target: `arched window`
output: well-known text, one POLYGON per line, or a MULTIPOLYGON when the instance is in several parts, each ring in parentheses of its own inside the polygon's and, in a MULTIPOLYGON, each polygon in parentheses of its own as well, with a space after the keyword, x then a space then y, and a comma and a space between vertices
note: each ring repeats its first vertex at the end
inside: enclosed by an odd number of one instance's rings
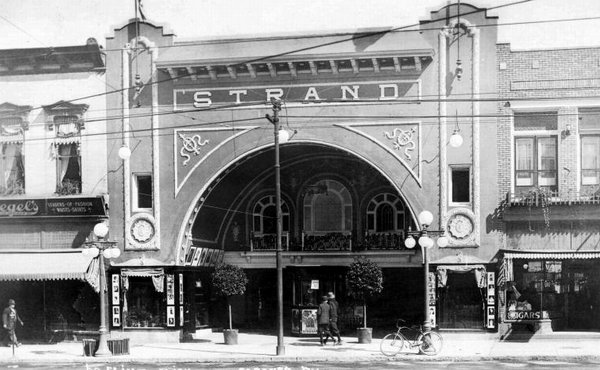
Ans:
POLYGON ((389 193, 382 193, 372 198, 367 207, 367 231, 373 233, 386 233, 404 230, 407 226, 406 224, 405 209, 403 201, 396 195, 389 193))
POLYGON ((341 183, 331 180, 321 180, 316 184, 307 188, 306 190, 303 204, 304 208, 304 221, 303 223, 304 231, 310 234, 325 234, 335 232, 350 233, 352 229, 352 201, 349 191, 341 183))
MULTIPOLYGON (((256 203, 253 209, 253 231, 255 235, 276 234, 277 232, 276 205, 275 196, 265 196, 256 203)), ((281 211, 282 209, 282 226, 283 232, 289 232, 290 216, 289 208, 285 201, 282 200, 281 211)))

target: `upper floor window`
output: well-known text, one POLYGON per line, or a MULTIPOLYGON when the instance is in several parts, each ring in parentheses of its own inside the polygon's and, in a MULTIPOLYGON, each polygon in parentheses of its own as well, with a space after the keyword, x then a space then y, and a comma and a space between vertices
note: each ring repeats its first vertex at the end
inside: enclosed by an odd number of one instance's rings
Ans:
POLYGON ((398 196, 390 193, 382 193, 374 197, 369 203, 367 207, 367 229, 369 232, 386 233, 403 230, 407 227, 404 203, 398 196))
POLYGON ((81 172, 81 157, 79 151, 79 144, 77 143, 56 144, 57 172, 57 193, 61 195, 80 194, 82 189, 81 172))
POLYGON ((450 172, 450 204, 462 204, 470 202, 471 188, 470 186, 471 182, 470 172, 470 168, 466 167, 451 167, 450 172))
MULTIPOLYGON (((253 209, 253 232, 258 235, 273 234, 277 234, 277 221, 275 196, 265 196, 256 203, 253 209)), ((290 218, 290 213, 289 208, 286 202, 282 200, 281 208, 282 216, 282 232, 289 232, 290 218)))
POLYGON ((25 193, 25 177, 23 153, 22 151, 25 131, 29 129, 29 123, 27 117, 32 108, 31 106, 21 106, 9 103, 2 103, 0 109, 0 195, 16 195, 25 193))
POLYGON ((135 174, 134 177, 132 193, 133 193, 133 202, 132 206, 133 210, 151 210, 153 206, 152 179, 152 175, 147 175, 135 174))
POLYGON ((348 233, 352 231, 352 200, 349 192, 343 184, 333 180, 321 180, 305 193, 303 204, 304 212, 304 219, 303 223, 305 231, 311 234, 323 234, 335 232, 348 233), (318 190, 313 191, 313 188, 318 190))
POLYGON ((556 112, 537 112, 535 113, 515 113, 514 117, 515 145, 515 187, 520 188, 545 187, 557 191, 558 160, 557 155, 557 136, 558 120, 556 112))
POLYGON ((25 193, 25 187, 24 166, 22 152, 22 143, 6 143, 1 145, 0 170, 0 194, 4 195, 23 194, 25 193))
POLYGON ((515 183, 517 187, 549 187, 556 191, 557 181, 557 137, 522 137, 515 139, 515 156, 516 160, 515 173, 515 183))
POLYGON ((78 194, 82 192, 82 171, 81 148, 81 132, 85 128, 83 115, 88 109, 88 104, 74 104, 63 100, 51 105, 43 106, 47 119, 48 130, 55 132, 55 138, 53 144, 53 150, 56 161, 57 194, 61 195, 78 194))
POLYGON ((581 181, 582 185, 600 185, 600 109, 579 109, 579 131, 581 135, 581 181))

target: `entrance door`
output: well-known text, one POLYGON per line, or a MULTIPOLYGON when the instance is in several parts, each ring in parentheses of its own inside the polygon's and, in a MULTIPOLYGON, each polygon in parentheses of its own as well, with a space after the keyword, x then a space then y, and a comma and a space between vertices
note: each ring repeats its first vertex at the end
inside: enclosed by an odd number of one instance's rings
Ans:
POLYGON ((448 279, 445 287, 441 288, 439 295, 440 302, 439 303, 440 312, 439 319, 439 327, 449 329, 483 329, 484 297, 482 290, 477 286, 475 276, 473 271, 463 272, 448 271, 448 279))
POLYGON ((569 262, 567 283, 568 283, 566 304, 567 308, 566 312, 567 316, 567 329, 574 330, 598 330, 600 327, 600 296, 597 294, 600 289, 600 276, 594 267, 597 261, 583 260, 573 260, 569 262))

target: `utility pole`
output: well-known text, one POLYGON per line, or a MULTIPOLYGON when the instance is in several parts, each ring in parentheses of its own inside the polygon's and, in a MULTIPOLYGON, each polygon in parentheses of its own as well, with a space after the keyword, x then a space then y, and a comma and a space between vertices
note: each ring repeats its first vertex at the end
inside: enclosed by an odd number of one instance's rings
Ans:
POLYGON ((268 113, 265 117, 274 125, 274 129, 275 173, 276 217, 277 221, 276 240, 276 259, 277 281, 277 356, 285 355, 285 349, 283 339, 283 287, 282 264, 282 223, 281 200, 280 162, 279 151, 279 119, 278 114, 281 109, 281 101, 273 98, 271 99, 273 114, 272 118, 268 113))

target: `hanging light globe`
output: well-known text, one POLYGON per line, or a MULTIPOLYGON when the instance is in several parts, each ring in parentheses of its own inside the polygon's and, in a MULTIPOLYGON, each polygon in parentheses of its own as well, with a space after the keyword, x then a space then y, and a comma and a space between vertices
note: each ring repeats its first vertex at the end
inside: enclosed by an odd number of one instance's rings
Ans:
POLYGON ((123 160, 127 160, 129 159, 131 155, 131 151, 128 146, 124 145, 120 147, 118 151, 118 156, 123 160))
POLYGON ((290 133, 286 130, 284 129, 280 129, 278 133, 279 141, 279 143, 284 143, 288 142, 290 137, 290 133))
POLYGON ((437 244, 440 248, 444 248, 444 247, 448 246, 449 242, 448 237, 447 238, 444 234, 437 239, 437 244))
POLYGON ((454 131, 449 140, 449 143, 451 147, 456 148, 460 147, 463 143, 463 139, 459 132, 458 131, 454 131))

